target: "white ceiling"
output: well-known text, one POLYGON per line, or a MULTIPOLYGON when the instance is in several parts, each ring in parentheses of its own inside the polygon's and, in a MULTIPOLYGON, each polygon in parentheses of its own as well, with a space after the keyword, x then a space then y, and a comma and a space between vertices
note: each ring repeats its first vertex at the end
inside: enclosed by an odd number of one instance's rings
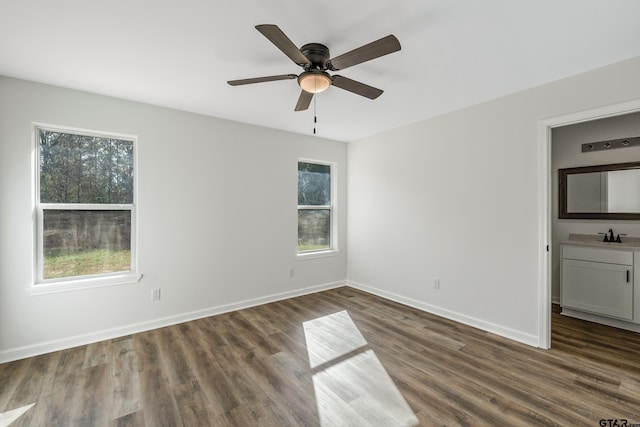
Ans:
POLYGON ((373 101, 333 87, 317 97, 318 136, 350 141, 581 72, 640 55, 640 0, 324 0, 315 2, 300 0, 0 0, 0 74, 310 135, 313 128, 313 102, 306 112, 293 112, 300 91, 295 79, 235 87, 228 86, 226 80, 284 74, 298 74, 301 70, 254 28, 256 24, 277 24, 297 46, 314 41, 328 45, 333 57, 392 33, 401 41, 402 51, 343 70, 339 74, 385 90, 385 94, 373 101))

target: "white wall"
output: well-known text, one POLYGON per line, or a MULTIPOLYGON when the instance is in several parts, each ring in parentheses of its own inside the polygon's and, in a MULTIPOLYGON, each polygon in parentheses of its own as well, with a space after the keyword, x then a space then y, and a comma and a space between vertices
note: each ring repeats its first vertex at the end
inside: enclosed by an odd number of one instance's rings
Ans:
POLYGON ((534 345, 541 344, 539 311, 540 257, 545 255, 539 241, 539 186, 541 181, 539 161, 538 124, 544 119, 640 98, 640 57, 531 89, 348 144, 348 185, 349 201, 348 224, 348 280, 350 284, 467 323, 534 345), (432 289, 432 278, 440 278, 440 290, 432 289))
POLYGON ((616 234, 625 233, 631 236, 640 237, 640 221, 585 220, 565 219, 558 219, 558 169, 606 164, 640 161, 640 147, 632 147, 620 149, 582 153, 580 148, 583 143, 636 136, 640 136, 640 113, 634 113, 555 128, 552 131, 552 236, 553 240, 552 263, 552 299, 559 303, 560 293, 560 273, 559 246, 560 242, 567 239, 571 233, 588 234, 596 234, 612 228, 616 234))
POLYGON ((344 283, 346 275, 346 147, 344 143, 263 128, 18 80, 0 76, 0 362, 170 323, 344 283), (35 296, 28 295, 24 290, 32 284, 33 240, 33 187, 31 127, 34 122, 138 135, 138 193, 139 267, 144 276, 139 284, 35 296), (296 261, 297 229, 297 161, 299 157, 336 162, 339 194, 339 255, 331 257, 296 261), (151 302, 151 288, 162 288, 162 301, 151 302), (295 267, 295 277, 288 278, 288 266, 295 267))

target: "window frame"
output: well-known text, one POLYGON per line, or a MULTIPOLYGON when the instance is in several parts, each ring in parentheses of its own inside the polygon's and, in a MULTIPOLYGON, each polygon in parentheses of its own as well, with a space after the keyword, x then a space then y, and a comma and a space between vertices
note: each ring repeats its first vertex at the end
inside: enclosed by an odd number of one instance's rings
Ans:
POLYGON ((142 276, 138 271, 137 194, 138 158, 137 136, 132 135, 32 122, 32 129, 34 182, 32 186, 34 193, 34 237, 33 278, 31 286, 26 290, 30 294, 35 295, 134 283, 139 282, 142 276), (116 139, 130 141, 133 146, 133 181, 132 185, 133 191, 132 203, 128 204, 45 203, 40 201, 40 180, 41 176, 40 163, 41 150, 39 138, 40 130, 94 137, 116 139), (130 249, 131 253, 130 270, 126 271, 44 279, 44 214, 45 210, 63 210, 76 211, 81 210, 92 211, 107 210, 130 211, 131 223, 130 249))
MULTIPOLYGON (((329 234, 330 243, 329 248, 303 251, 297 250, 298 246, 296 243, 296 257, 299 259, 306 259, 330 256, 334 256, 339 253, 338 240, 338 227, 337 220, 338 216, 337 197, 338 181, 337 164, 334 162, 305 158, 298 158, 296 164, 296 202, 297 200, 297 184, 299 163, 307 163, 325 166, 329 166, 330 170, 330 192, 329 205, 297 205, 296 224, 299 225, 299 210, 329 210, 330 225, 329 234)), ((296 231, 296 241, 298 241, 299 235, 296 231)))

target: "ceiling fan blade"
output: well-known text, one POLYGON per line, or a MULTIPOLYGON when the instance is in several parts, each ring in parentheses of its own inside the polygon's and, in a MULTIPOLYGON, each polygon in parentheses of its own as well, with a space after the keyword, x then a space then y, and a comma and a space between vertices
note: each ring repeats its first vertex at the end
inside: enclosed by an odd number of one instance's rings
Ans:
POLYGON ((340 70, 401 50, 401 46, 397 38, 393 34, 385 37, 355 49, 330 60, 332 70, 335 71, 340 70))
POLYGON ((373 100, 380 96, 383 92, 383 90, 376 88, 354 80, 338 75, 334 75, 332 78, 332 85, 348 91, 365 97, 373 100))
POLYGON ((313 93, 307 92, 303 90, 302 90, 295 108, 294 111, 300 111, 307 110, 313 97, 313 93))
POLYGON ((295 63, 300 66, 311 65, 311 62, 282 31, 278 26, 270 24, 264 24, 260 25, 256 25, 256 29, 260 32, 286 55, 295 63))
POLYGON ((231 80, 227 82, 230 85, 235 86, 249 84, 267 82, 281 80, 294 79, 298 76, 294 74, 286 74, 284 75, 268 76, 264 77, 254 78, 235 80, 231 80))

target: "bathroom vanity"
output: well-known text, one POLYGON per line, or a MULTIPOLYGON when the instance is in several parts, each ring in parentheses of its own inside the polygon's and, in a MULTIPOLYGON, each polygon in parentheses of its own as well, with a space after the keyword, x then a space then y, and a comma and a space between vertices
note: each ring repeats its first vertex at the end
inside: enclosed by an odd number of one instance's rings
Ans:
POLYGON ((561 242, 560 249, 561 304, 562 314, 626 329, 640 332, 640 238, 626 237, 622 239, 622 243, 612 242, 602 242, 604 236, 572 234, 568 240, 561 242))

